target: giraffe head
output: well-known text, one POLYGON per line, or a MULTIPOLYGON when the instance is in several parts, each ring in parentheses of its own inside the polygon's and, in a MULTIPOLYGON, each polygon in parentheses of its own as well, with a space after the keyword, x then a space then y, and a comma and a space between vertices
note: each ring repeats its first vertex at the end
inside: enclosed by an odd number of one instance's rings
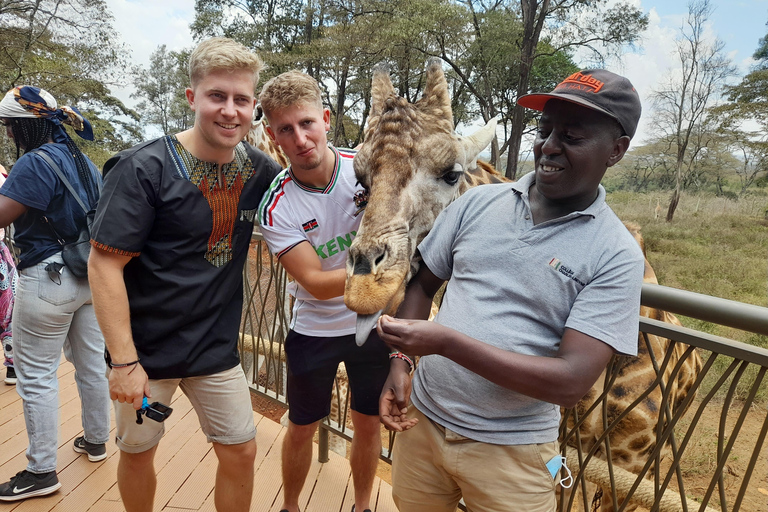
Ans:
POLYGON ((455 133, 448 87, 439 59, 431 59, 427 65, 425 90, 422 98, 412 104, 396 94, 385 65, 374 68, 372 83, 372 104, 363 144, 354 159, 355 176, 369 191, 368 204, 358 232, 349 250, 344 298, 346 305, 358 314, 358 344, 362 345, 380 313, 394 314, 403 299, 406 283, 419 267, 413 260, 417 245, 427 234, 440 211, 468 188, 467 174, 477 168, 477 156, 491 141, 495 134, 496 121, 492 120, 472 136, 461 137, 455 133))

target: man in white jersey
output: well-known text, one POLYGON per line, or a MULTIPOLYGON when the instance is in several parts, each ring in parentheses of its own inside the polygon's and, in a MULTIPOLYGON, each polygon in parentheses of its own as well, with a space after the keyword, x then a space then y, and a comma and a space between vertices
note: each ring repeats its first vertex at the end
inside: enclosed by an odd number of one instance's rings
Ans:
POLYGON ((375 336, 359 348, 355 342, 356 314, 347 309, 343 301, 346 253, 358 229, 366 201, 366 191, 356 180, 352 164, 354 151, 336 149, 328 144, 326 134, 330 127, 330 111, 323 108, 319 86, 311 76, 292 70, 274 78, 265 84, 259 99, 268 123, 267 131, 288 157, 291 165, 274 180, 259 207, 261 230, 271 250, 294 280, 292 293, 295 297, 291 326, 285 344, 288 368, 289 425, 283 442, 282 461, 284 499, 281 512, 299 512, 298 500, 311 463, 312 439, 320 421, 329 414, 333 382, 340 362, 344 362, 349 379, 354 434, 350 458, 355 494, 354 511, 369 512, 372 487, 381 447, 378 399, 389 370, 389 349, 375 336))

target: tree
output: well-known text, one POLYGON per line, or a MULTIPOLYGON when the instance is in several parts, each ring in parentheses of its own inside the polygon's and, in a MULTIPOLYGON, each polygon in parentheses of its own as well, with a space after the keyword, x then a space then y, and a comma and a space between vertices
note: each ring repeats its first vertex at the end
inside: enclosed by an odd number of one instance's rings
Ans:
POLYGON ((761 182, 761 176, 768 176, 768 34, 760 39, 757 49, 753 55, 756 62, 752 69, 738 84, 726 87, 726 94, 730 103, 717 107, 717 114, 722 116, 722 130, 731 142, 734 151, 740 153, 742 162, 738 172, 741 188, 739 195, 743 195, 750 186, 761 182), (753 121, 759 125, 760 130, 744 131, 745 121, 753 121))
POLYGON ((335 144, 353 145, 359 142, 370 102, 370 73, 375 64, 384 60, 392 66, 395 91, 413 103, 423 86, 424 64, 432 55, 442 58, 449 67, 447 77, 452 89, 452 105, 456 123, 498 117, 503 137, 501 147, 496 140, 492 146, 492 159, 497 166, 505 149, 513 156, 506 172, 514 177, 519 150, 519 139, 530 126, 532 114, 516 107, 516 99, 532 86, 550 89, 560 80, 577 69, 572 57, 576 48, 587 47, 590 56, 610 55, 634 40, 648 21, 639 9, 623 4, 610 7, 612 0, 543 0, 538 3, 524 0, 519 3, 494 0, 285 0, 196 0, 195 37, 226 35, 261 53, 270 67, 266 74, 270 76, 291 68, 302 68, 319 80, 335 119, 332 139, 335 144))
POLYGON ((185 52, 168 52, 165 45, 160 45, 150 56, 150 64, 148 69, 144 69, 140 66, 133 67, 132 73, 136 90, 130 97, 143 100, 136 107, 141 114, 145 124, 155 125, 165 134, 176 133, 190 128, 194 122, 194 117, 189 107, 185 94, 185 90, 189 83, 187 68, 189 54, 185 52))
POLYGON ((667 151, 669 146, 662 141, 657 141, 654 143, 643 145, 626 154, 617 167, 617 171, 621 178, 621 187, 637 192, 644 192, 655 189, 662 189, 670 183, 669 178, 675 176, 671 169, 675 163, 671 160, 667 151))
POLYGON ((740 187, 738 193, 739 197, 743 196, 751 186, 755 184, 762 176, 768 175, 768 146, 763 138, 759 137, 755 133, 739 130, 727 131, 723 138, 729 153, 739 155, 738 164, 733 167, 738 178, 740 187))
POLYGON ((708 139, 704 135, 708 132, 704 128, 708 110, 729 78, 735 74, 735 69, 728 58, 723 54, 724 43, 718 39, 710 41, 706 38, 705 29, 712 11, 709 0, 694 0, 689 4, 687 17, 676 42, 676 51, 681 66, 679 71, 671 72, 659 87, 652 95, 656 117, 656 125, 664 138, 668 139, 675 158, 675 187, 671 197, 666 217, 667 222, 672 221, 683 189, 686 170, 695 169, 694 163, 708 139))
MULTIPOLYGON (((47 89, 62 105, 74 105, 84 111, 94 127, 95 137, 104 136, 109 139, 101 146, 105 152, 112 148, 123 149, 138 140, 137 115, 111 94, 109 87, 120 81, 125 64, 125 49, 115 42, 111 16, 104 0, 0 0, 0 94, 18 85, 34 85, 47 89)), ((4 164, 15 159, 15 148, 11 150, 4 144, 4 164)), ((101 141, 82 145, 89 150, 100 147, 101 141)))
MULTIPOLYGON (((605 55, 618 52, 622 47, 635 41, 648 24, 647 18, 640 10, 629 3, 613 4, 604 0, 520 0, 522 25, 522 37, 517 43, 520 49, 519 60, 519 71, 516 89, 519 95, 529 92, 536 60, 544 56, 578 48, 591 50, 594 59, 601 61, 605 55), (540 52, 539 42, 545 26, 550 34, 548 41, 552 52, 540 52)), ((526 124, 526 113, 523 107, 515 105, 512 114, 509 150, 505 175, 511 179, 515 178, 522 137, 526 124)))
POLYGON ((216 36, 224 36, 237 40, 249 48, 258 52, 269 65, 268 76, 274 76, 293 67, 292 54, 296 46, 312 41, 307 29, 307 19, 313 19, 314 6, 311 0, 306 3, 302 0, 195 0, 195 19, 190 28, 195 39, 216 36))

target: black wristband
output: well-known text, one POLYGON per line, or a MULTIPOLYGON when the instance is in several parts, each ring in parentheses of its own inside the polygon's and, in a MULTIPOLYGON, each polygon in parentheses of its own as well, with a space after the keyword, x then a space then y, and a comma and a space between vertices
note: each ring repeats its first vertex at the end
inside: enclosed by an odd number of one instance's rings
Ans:
POLYGON ((139 363, 140 359, 136 359, 138 360, 129 363, 121 364, 115 364, 110 361, 107 365, 111 368, 120 368, 127 367, 135 365, 139 363))

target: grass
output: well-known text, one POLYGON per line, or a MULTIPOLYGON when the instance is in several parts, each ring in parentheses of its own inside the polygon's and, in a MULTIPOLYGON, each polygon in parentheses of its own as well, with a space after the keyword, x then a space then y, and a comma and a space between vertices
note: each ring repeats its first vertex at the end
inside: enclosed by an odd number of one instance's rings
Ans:
MULTIPOLYGON (((751 196, 737 202, 712 195, 683 195, 672 222, 665 222, 666 208, 670 194, 666 192, 657 192, 640 194, 620 191, 608 194, 607 202, 622 220, 636 222, 641 226, 646 245, 647 259, 655 270, 660 284, 764 307, 768 305, 768 221, 765 217, 768 200, 765 196, 751 196), (657 198, 664 210, 655 218, 657 198)), ((679 318, 686 327, 768 349, 768 337, 686 317, 679 318)), ((716 361, 712 371, 703 385, 705 389, 709 388, 715 379, 724 372, 732 359, 720 356, 716 361)), ((737 397, 744 397, 758 370, 752 365, 738 387, 737 397)), ((757 399, 760 403, 768 401, 768 383, 762 383, 757 399)), ((709 354, 701 354, 706 359, 709 354)))
POLYGON ((657 274, 660 284, 673 287, 761 306, 768 306, 768 222, 761 213, 768 205, 768 197, 750 197, 737 202, 713 196, 697 196, 683 195, 672 222, 664 221, 669 194, 661 192, 644 194, 615 192, 608 195, 608 203, 622 220, 640 223, 646 244, 647 257, 657 274), (653 217, 657 198, 662 200, 663 213, 658 220, 653 217))

